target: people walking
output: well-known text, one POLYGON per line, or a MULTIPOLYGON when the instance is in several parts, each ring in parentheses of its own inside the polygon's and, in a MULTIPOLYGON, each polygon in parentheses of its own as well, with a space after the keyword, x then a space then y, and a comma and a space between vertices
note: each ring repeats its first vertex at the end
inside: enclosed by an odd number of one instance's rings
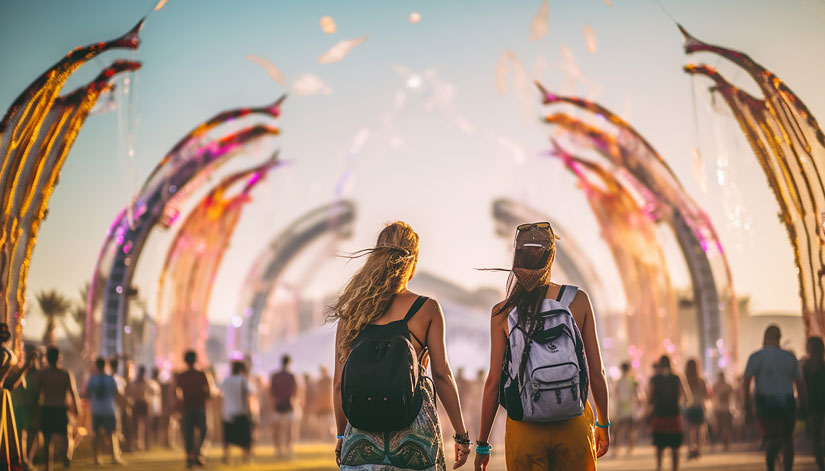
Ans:
POLYGON ((825 427, 825 346, 821 337, 813 336, 808 339, 806 347, 807 356, 802 367, 802 371, 809 400, 807 410, 808 431, 812 442, 815 458, 819 471, 825 471, 825 446, 823 434, 825 427))
POLYGON ((698 459, 701 455, 701 450, 704 438, 705 424, 705 402, 708 397, 708 392, 706 383, 699 370, 697 360, 691 359, 686 363, 685 372, 685 377, 690 393, 690 401, 685 411, 685 415, 688 426, 688 460, 693 459, 698 459))
POLYGON ((243 463, 249 463, 251 454, 251 423, 250 388, 246 374, 246 364, 241 361, 233 361, 231 368, 231 375, 226 378, 221 385, 222 401, 223 437, 224 442, 223 453, 223 463, 229 463, 229 445, 239 446, 243 451, 243 463))
POLYGON ((672 464, 672 470, 677 471, 679 467, 679 449, 683 442, 683 432, 680 414, 680 405, 685 402, 687 395, 681 380, 678 376, 672 373, 670 359, 667 355, 663 355, 658 362, 655 375, 651 378, 648 396, 651 410, 650 419, 653 442, 656 449, 656 470, 661 471, 664 451, 667 447, 671 450, 672 464))
POLYGON ((614 451, 614 455, 618 455, 620 445, 623 439, 627 446, 627 456, 632 453, 634 437, 634 423, 639 401, 638 383, 632 374, 630 362, 624 362, 620 365, 621 375, 615 382, 611 395, 615 404, 615 411, 613 428, 614 432, 611 447, 614 451))
POLYGON ((766 445, 766 463, 768 471, 774 471, 777 455, 782 451, 784 470, 789 471, 793 469, 794 453, 793 432, 796 419, 797 400, 794 394, 794 386, 802 407, 806 402, 806 392, 799 363, 792 353, 780 348, 781 331, 777 325, 770 325, 764 332, 763 348, 751 354, 746 365, 744 387, 744 405, 748 422, 752 421, 751 397, 750 390, 751 383, 755 383, 755 401, 756 417, 766 445))
POLYGON ((716 380, 712 386, 712 406, 716 424, 716 431, 715 435, 719 441, 723 443, 724 451, 728 450, 732 441, 733 427, 732 399, 734 394, 734 390, 731 384, 727 382, 724 371, 719 371, 716 380))
POLYGON ((295 376, 290 370, 291 356, 283 355, 281 361, 281 369, 273 373, 270 379, 270 396, 274 408, 273 427, 273 439, 277 457, 291 457, 292 451, 293 437, 296 431, 296 402, 298 391, 298 384, 295 376))
POLYGON ((69 431, 69 411, 77 417, 79 410, 79 400, 74 375, 59 366, 61 357, 60 350, 54 346, 50 346, 47 351, 46 355, 48 366, 40 372, 39 377, 40 382, 41 428, 44 438, 44 445, 46 456, 46 471, 53 469, 52 457, 53 453, 52 447, 55 437, 59 440, 62 450, 59 456, 65 467, 70 465, 73 452, 73 441, 69 431))
POLYGON ((129 383, 127 392, 128 402, 132 411, 133 433, 134 445, 137 451, 146 451, 148 447, 147 429, 149 425, 149 402, 151 393, 150 390, 150 383, 146 376, 146 370, 145 366, 140 366, 137 373, 137 377, 129 383))
POLYGON ((176 395, 179 400, 179 411, 181 415, 181 427, 183 432, 186 455, 186 467, 191 470, 195 465, 204 466, 204 461, 200 451, 207 432, 206 405, 211 396, 211 388, 206 374, 196 368, 197 354, 192 350, 185 352, 184 359, 187 369, 176 376, 176 395))
POLYGON ((593 311, 587 294, 573 286, 559 285, 551 281, 551 268, 555 257, 557 237, 548 222, 518 225, 515 237, 515 253, 507 287, 507 298, 492 308, 491 327, 491 361, 482 397, 480 429, 476 446, 475 470, 486 470, 492 449, 488 442, 500 397, 507 411, 505 438, 505 457, 508 469, 521 470, 571 469, 580 470, 596 470, 596 459, 608 452, 610 424, 607 383, 602 361, 593 311), (591 389, 596 408, 596 420, 587 400, 591 389))
POLYGON ((100 453, 106 439, 110 440, 112 449, 112 457, 114 462, 123 465, 127 464, 122 460, 117 427, 118 420, 116 402, 120 400, 124 393, 112 376, 106 373, 106 360, 100 356, 95 362, 97 372, 90 377, 86 385, 86 394, 89 398, 92 417, 93 451, 95 464, 101 464, 100 453))
POLYGON ((341 470, 384 471, 410 469, 441 471, 446 469, 441 429, 436 411, 435 398, 436 390, 455 431, 455 468, 466 463, 469 452, 469 436, 464 423, 458 393, 446 355, 444 316, 437 302, 409 291, 407 284, 414 275, 419 255, 419 236, 404 221, 386 225, 378 236, 376 246, 355 254, 366 257, 365 263, 348 282, 342 294, 330 308, 329 320, 337 322, 333 381, 337 435, 335 455, 341 470), (432 381, 424 375, 428 361, 433 375, 432 381))

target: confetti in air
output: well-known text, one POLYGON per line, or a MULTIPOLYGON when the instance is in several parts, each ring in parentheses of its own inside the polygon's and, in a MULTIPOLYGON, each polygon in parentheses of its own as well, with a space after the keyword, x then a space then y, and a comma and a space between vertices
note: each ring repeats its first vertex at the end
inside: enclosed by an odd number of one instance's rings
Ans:
POLYGON ((162 9, 168 2, 170 0, 159 0, 159 1, 154 8, 153 12, 154 11, 158 11, 162 9))
POLYGON ((307 73, 298 77, 293 83, 291 88, 294 93, 299 96, 307 96, 320 94, 321 95, 328 95, 332 94, 332 89, 327 85, 318 77, 312 74, 307 73))
POLYGON ((365 35, 364 37, 341 41, 320 56, 318 60, 319 64, 324 64, 337 62, 343 59, 353 49, 365 41, 367 37, 365 35))
POLYGON ((284 76, 280 69, 272 62, 264 58, 258 56, 252 55, 247 55, 247 59, 259 65, 265 69, 268 75, 282 86, 286 84, 284 76))
POLYGON ((548 0, 544 0, 539 10, 533 19, 530 26, 530 33, 529 40, 534 41, 540 39, 546 35, 549 29, 548 25, 549 21, 549 5, 548 0))
POLYGON ((320 25, 323 32, 327 34, 332 34, 337 31, 337 27, 333 19, 329 16, 323 16, 320 21, 320 25))
POLYGON ((409 19, 410 23, 411 23, 415 24, 420 22, 421 18, 421 16, 419 13, 415 12, 414 12, 410 14, 409 19))
POLYGON ((597 51, 597 40, 594 32, 592 26, 587 25, 583 28, 583 32, 588 51, 594 55, 597 51))

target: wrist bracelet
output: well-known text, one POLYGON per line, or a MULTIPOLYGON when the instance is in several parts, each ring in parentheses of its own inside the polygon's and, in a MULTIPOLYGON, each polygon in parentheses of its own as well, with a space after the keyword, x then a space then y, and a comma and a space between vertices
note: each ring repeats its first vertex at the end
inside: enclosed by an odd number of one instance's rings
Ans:
POLYGON ((475 450, 476 454, 483 455, 490 455, 491 453, 492 447, 488 444, 486 445, 476 445, 475 450))
POLYGON ((603 424, 599 424, 598 419, 596 419, 595 424, 596 427, 601 428, 608 428, 611 424, 612 423, 608 420, 607 424, 601 425, 603 424))
POLYGON ((465 432, 464 434, 460 434, 456 433, 453 437, 454 440, 457 444, 462 445, 466 445, 468 446, 472 444, 471 440, 469 438, 469 432, 465 432))
POLYGON ((341 440, 343 440, 345 438, 344 435, 338 434, 336 435, 336 439, 341 440))

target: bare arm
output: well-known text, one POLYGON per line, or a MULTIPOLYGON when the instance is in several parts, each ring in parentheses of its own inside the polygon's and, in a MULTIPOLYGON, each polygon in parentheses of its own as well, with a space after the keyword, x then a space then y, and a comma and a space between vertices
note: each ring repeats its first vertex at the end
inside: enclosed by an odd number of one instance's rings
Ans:
POLYGON ((481 414, 480 429, 478 433, 478 441, 487 442, 494 423, 495 417, 498 407, 498 398, 501 374, 507 341, 506 326, 507 313, 498 314, 501 307, 501 303, 493 308, 491 318, 490 327, 491 343, 490 366, 484 386, 481 407, 481 414))
POLYGON ((79 415, 79 409, 80 401, 76 384, 74 376, 70 373, 67 373, 69 380, 69 391, 71 398, 73 409, 75 415, 79 415))
POLYGON ((339 339, 342 334, 342 328, 340 320, 338 326, 336 333, 335 365, 334 369, 333 390, 333 398, 337 435, 343 435, 345 431, 348 422, 342 406, 341 391, 342 371, 344 364, 339 359, 337 346, 339 345, 339 339))
POLYGON ((607 382, 599 344, 598 336, 596 331, 595 318, 590 301, 586 293, 580 290, 571 304, 571 308, 585 313, 582 334, 589 372, 590 386, 595 404, 599 424, 609 424, 609 400, 607 382))
POLYGON ((467 432, 462 414, 457 387, 446 356, 445 323, 442 311, 438 303, 434 300, 428 300, 425 305, 429 312, 431 320, 427 335, 426 343, 428 347, 431 363, 431 368, 436 391, 456 433, 460 435, 467 432))
POLYGON ((801 376, 797 376, 794 381, 800 406, 803 410, 807 408, 807 401, 808 401, 806 384, 801 376))
POLYGON ((743 403, 746 413, 749 413, 751 409, 751 397, 750 393, 751 385, 753 378, 753 376, 747 376, 747 374, 744 378, 743 393, 743 398, 744 402, 743 403))

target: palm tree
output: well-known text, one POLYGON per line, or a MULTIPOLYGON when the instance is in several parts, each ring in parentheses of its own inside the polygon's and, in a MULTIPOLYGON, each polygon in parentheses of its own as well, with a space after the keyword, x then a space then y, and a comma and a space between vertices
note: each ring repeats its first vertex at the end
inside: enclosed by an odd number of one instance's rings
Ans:
POLYGON ((53 289, 51 290, 45 290, 40 292, 36 295, 36 299, 42 312, 47 319, 47 325, 44 333, 43 340, 44 344, 49 345, 55 344, 55 336, 54 332, 56 327, 56 322, 58 318, 62 318, 72 307, 71 301, 57 291, 53 289))

